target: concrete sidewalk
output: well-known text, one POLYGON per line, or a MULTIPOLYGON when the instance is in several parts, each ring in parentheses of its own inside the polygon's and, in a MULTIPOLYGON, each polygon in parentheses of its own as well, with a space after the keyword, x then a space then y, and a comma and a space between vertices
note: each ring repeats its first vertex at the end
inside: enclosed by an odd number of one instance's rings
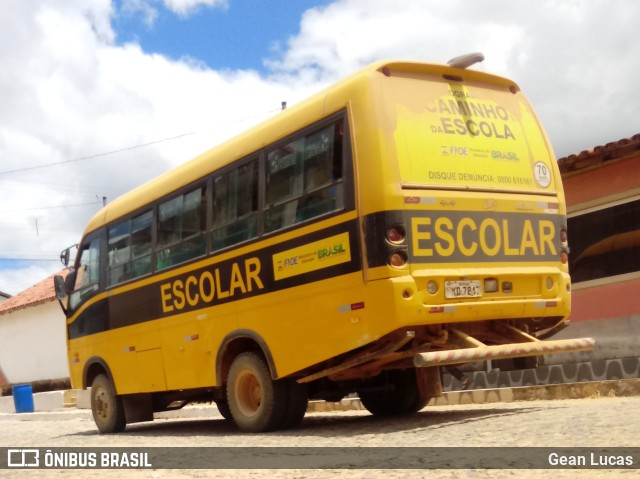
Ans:
MULTIPOLYGON (((426 407, 439 406, 539 400, 552 400, 606 397, 617 397, 640 396, 640 379, 629 379, 625 380, 589 382, 508 388, 447 392, 426 407)), ((0 397, 0 420, 46 420, 53 421, 73 419, 92 419, 88 391, 69 390, 38 393, 33 394, 35 412, 16 414, 12 396, 0 397)), ((198 418, 221 417, 215 405, 197 404, 178 410, 154 414, 156 418, 198 418)), ((365 409, 358 398, 348 398, 338 402, 310 401, 307 412, 326 412, 365 409)))

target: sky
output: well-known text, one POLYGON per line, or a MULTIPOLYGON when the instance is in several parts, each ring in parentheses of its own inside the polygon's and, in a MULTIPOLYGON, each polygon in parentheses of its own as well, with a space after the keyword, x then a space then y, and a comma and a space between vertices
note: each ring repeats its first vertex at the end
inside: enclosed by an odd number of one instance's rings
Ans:
POLYGON ((279 112, 282 100, 291 105, 375 60, 394 58, 442 63, 462 53, 482 51, 486 61, 472 67, 515 79, 534 106, 559 158, 640 133, 640 97, 635 86, 640 75, 640 43, 632 41, 640 13, 640 3, 635 0, 422 0, 76 0, 5 0, 0 18, 0 291, 14 295, 62 268, 57 256, 62 249, 79 241, 86 222, 108 201, 279 112))

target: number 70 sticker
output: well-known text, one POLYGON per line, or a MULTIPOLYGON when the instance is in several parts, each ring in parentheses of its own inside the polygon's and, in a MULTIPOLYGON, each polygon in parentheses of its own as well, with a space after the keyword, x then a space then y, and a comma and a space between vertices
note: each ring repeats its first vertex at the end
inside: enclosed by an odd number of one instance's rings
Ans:
POLYGON ((540 187, 545 188, 549 186, 551 182, 551 172, 549 167, 545 163, 541 162, 536 162, 534 166, 534 176, 536 181, 540 187))

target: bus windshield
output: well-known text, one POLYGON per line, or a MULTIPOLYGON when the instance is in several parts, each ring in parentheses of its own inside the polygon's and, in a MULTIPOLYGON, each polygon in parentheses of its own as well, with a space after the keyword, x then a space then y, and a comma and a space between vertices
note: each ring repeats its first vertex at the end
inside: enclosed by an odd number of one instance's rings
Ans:
POLYGON ((497 84, 474 81, 455 81, 432 75, 393 76, 386 92, 386 113, 395 120, 395 140, 403 188, 434 187, 544 192, 553 193, 557 188, 550 164, 554 160, 537 119, 526 99, 514 84, 503 83, 497 84))

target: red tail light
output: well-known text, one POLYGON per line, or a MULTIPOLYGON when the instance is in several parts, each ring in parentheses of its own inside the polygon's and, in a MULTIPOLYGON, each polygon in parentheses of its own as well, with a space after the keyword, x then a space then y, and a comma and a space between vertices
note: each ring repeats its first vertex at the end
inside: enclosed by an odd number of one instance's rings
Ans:
POLYGON ((393 244, 400 244, 404 242, 406 235, 404 228, 400 226, 395 226, 388 229, 386 233, 386 237, 389 242, 393 244))
POLYGON ((568 264, 568 257, 570 250, 568 243, 568 236, 566 227, 563 226, 560 230, 560 235, 561 248, 560 259, 562 264, 568 264))
POLYGON ((405 252, 401 250, 391 252, 389 256, 389 263, 392 267, 399 268, 404 267, 407 263, 407 256, 405 252))

